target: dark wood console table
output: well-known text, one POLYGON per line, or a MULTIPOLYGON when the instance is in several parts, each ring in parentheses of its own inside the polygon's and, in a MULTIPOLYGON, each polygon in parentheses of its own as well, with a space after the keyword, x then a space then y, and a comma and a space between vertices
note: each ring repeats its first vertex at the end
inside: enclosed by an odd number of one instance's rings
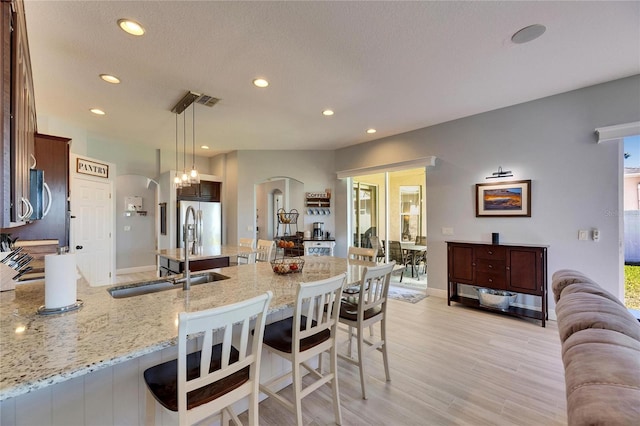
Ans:
POLYGON ((452 301, 465 305, 494 311, 518 317, 526 317, 541 320, 541 324, 544 328, 547 317, 547 246, 484 243, 460 241, 447 241, 448 261, 448 306, 452 301), (459 294, 458 284, 462 284, 536 296, 541 298, 541 311, 513 306, 511 306, 505 311, 480 305, 477 299, 459 294))

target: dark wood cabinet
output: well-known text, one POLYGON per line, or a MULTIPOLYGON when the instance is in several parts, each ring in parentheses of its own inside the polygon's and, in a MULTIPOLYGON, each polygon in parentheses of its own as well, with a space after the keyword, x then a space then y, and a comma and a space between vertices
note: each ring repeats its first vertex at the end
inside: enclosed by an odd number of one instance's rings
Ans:
MULTIPOLYGON (((215 257, 217 258, 212 258, 193 260, 189 260, 189 268, 191 272, 194 272, 212 269, 226 267, 230 266, 229 257, 215 257)), ((184 273, 184 262, 162 256, 159 256, 159 275, 161 276, 176 275, 184 273)))
POLYGON ((453 301, 467 305, 485 309, 492 309, 480 305, 477 299, 462 295, 459 291, 459 284, 488 288, 535 296, 540 298, 541 309, 537 310, 513 306, 509 307, 507 311, 496 310, 507 314, 541 320, 543 328, 547 317, 547 246, 511 245, 498 245, 468 242, 447 242, 448 258, 448 304, 453 301))
POLYGON ((2 11, 2 21, 0 37, 3 51, 0 56, 0 67, 2 71, 1 104, 0 117, 2 140, 2 208, 0 212, 0 228, 26 223, 30 215, 29 194, 30 168, 34 167, 34 140, 36 129, 36 117, 35 102, 24 7, 22 0, 3 1, 0 4, 2 11))
POLYGON ((35 134, 35 157, 37 161, 37 168, 44 171, 44 181, 48 186, 51 194, 50 205, 47 215, 41 219, 33 221, 23 226, 12 228, 9 232, 23 240, 58 240, 59 246, 69 246, 69 240, 69 147, 70 139, 68 138, 37 134, 35 134))
POLYGON ((177 190, 177 200, 200 201, 207 201, 220 202, 221 182, 206 181, 202 180, 199 184, 195 184, 177 190))

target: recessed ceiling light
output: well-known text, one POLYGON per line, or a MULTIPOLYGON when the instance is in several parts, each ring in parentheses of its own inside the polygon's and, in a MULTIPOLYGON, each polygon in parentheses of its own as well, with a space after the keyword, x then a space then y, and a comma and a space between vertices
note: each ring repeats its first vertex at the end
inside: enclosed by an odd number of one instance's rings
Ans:
POLYGON ((102 110, 97 108, 93 108, 90 110, 93 114, 100 115, 106 115, 106 113, 102 110))
POLYGON ((205 145, 201 145, 200 148, 207 150, 209 149, 209 146, 205 145))
POLYGON ((377 132, 377 130, 372 128, 369 129, 368 130, 367 128, 366 133, 371 134, 373 134, 377 132))
POLYGON ((268 87, 269 83, 266 79, 260 78, 258 78, 253 80, 253 84, 257 87, 262 88, 268 87))
POLYGON ((511 40, 513 43, 520 44, 526 43, 536 39, 542 35, 546 31, 546 27, 542 25, 538 24, 534 24, 523 28, 518 31, 512 35, 511 40))
POLYGON ((326 110, 322 111, 322 114, 326 116, 330 116, 334 115, 334 111, 330 109, 324 109, 326 110))
POLYGON ((120 28, 124 31, 132 35, 139 36, 143 35, 145 33, 145 29, 137 22, 132 20, 126 19, 120 19, 117 21, 120 28))
POLYGON ((113 84, 118 84, 120 83, 120 79, 117 77, 112 75, 106 74, 99 74, 100 78, 106 82, 113 84))

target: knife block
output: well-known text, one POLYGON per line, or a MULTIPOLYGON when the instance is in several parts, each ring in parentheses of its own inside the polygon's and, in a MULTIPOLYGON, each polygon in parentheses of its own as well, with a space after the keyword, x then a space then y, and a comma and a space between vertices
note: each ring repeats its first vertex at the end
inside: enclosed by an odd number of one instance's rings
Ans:
POLYGON ((0 291, 5 291, 14 290, 16 286, 16 282, 11 278, 16 275, 17 271, 4 264, 0 263, 0 291))

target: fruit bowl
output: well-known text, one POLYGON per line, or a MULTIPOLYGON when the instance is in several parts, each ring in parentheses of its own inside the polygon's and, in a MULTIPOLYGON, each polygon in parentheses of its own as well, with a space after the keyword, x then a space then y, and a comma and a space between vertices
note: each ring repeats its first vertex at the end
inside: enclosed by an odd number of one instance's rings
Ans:
POLYGON ((281 275, 300 272, 302 271, 304 264, 304 260, 300 258, 285 258, 281 259, 277 259, 270 262, 274 272, 281 275))

